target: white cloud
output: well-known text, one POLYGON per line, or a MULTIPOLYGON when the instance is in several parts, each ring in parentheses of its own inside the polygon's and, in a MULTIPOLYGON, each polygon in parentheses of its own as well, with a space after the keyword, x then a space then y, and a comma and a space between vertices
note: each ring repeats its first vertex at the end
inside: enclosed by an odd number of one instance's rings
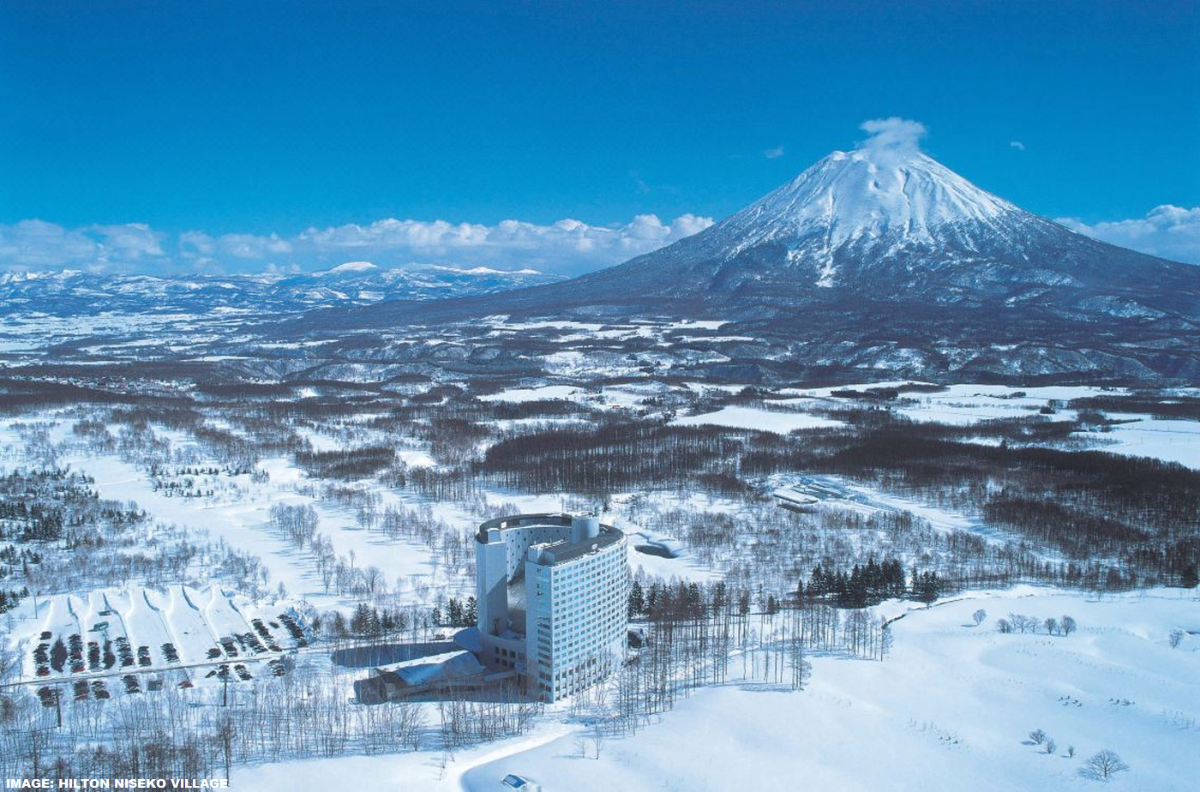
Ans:
POLYGON ((263 260, 273 257, 287 256, 292 250, 292 244, 275 234, 264 236, 248 234, 228 234, 214 238, 201 231, 188 231, 179 235, 179 246, 181 255, 186 258, 195 259, 230 258, 248 260, 263 260))
POLYGON ((120 265, 132 265, 146 258, 157 258, 165 255, 161 245, 165 235, 154 231, 147 225, 139 223, 130 223, 118 225, 92 226, 87 230, 99 241, 102 260, 106 262, 111 261, 120 265))
POLYGON ((161 264, 166 257, 162 244, 166 237, 144 224, 95 225, 72 229, 32 218, 9 225, 0 225, 0 269, 30 270, 74 268, 92 270, 128 270, 147 265, 161 264))
POLYGON ((0 226, 0 257, 5 269, 42 269, 81 266, 93 260, 96 254, 96 243, 79 231, 69 231, 61 226, 35 219, 18 221, 15 225, 0 226))
POLYGON ((766 150, 763 153, 766 158, 771 160, 783 157, 785 153, 785 146, 780 145, 766 150))
POLYGON ((1021 151, 1025 151, 1027 146, 1021 141, 1017 140, 1013 140, 1009 142, 1009 146, 1014 149, 1021 151))
POLYGON ((198 230, 185 231, 173 239, 140 223, 72 229, 34 219, 0 227, 0 269, 76 269, 153 271, 188 270, 290 271, 331 267, 350 259, 370 259, 389 267, 410 264, 447 264, 466 267, 487 266, 505 269, 535 268, 542 271, 573 274, 609 266, 676 241, 713 225, 711 218, 685 214, 666 224, 653 214, 639 215, 625 225, 595 226, 570 218, 546 225, 508 219, 492 225, 388 218, 370 223, 308 229, 294 236, 239 234, 212 235, 198 230))
POLYGON ((614 227, 594 226, 571 218, 545 225, 507 219, 494 225, 387 219, 364 225, 351 224, 323 229, 309 228, 294 240, 297 251, 309 250, 325 260, 351 255, 396 263, 451 263, 468 266, 532 267, 543 271, 573 273, 609 266, 679 240, 712 225, 712 218, 683 215, 666 225, 654 214, 639 215, 627 224, 614 227))
POLYGON ((893 155, 904 158, 920 151, 920 140, 928 133, 923 123, 898 117, 867 120, 859 127, 871 136, 859 144, 860 149, 871 151, 879 155, 893 155))
POLYGON ((1200 207, 1187 208, 1170 205, 1163 205, 1155 208, 1142 218, 1087 224, 1076 218, 1059 218, 1057 222, 1075 231, 1112 244, 1172 260, 1200 265, 1200 207))

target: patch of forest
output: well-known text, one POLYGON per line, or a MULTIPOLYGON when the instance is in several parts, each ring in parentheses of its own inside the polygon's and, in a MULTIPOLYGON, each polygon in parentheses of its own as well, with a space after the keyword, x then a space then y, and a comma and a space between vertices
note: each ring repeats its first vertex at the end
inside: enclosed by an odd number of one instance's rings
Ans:
POLYGON ((601 496, 632 487, 667 485, 701 473, 718 473, 736 469, 736 460, 746 451, 749 436, 760 433, 746 432, 737 433, 711 426, 686 427, 647 422, 608 421, 595 426, 554 428, 536 433, 505 439, 488 448, 477 470, 491 476, 504 486, 540 492, 566 491, 601 496))
POLYGON ((1091 451, 1067 451, 1009 443, 1009 436, 1057 436, 1070 430, 1036 418, 1022 424, 1009 419, 966 428, 897 421, 878 411, 866 411, 857 428, 805 430, 786 436, 708 427, 680 427, 651 422, 612 421, 591 427, 561 427, 500 441, 488 449, 474 470, 501 485, 537 492, 572 491, 601 498, 632 488, 689 487, 701 483, 726 495, 737 495, 738 484, 776 473, 835 474, 931 503, 945 503, 1078 563, 1101 558, 1125 570, 1112 584, 1126 586, 1150 579, 1175 583, 1200 562, 1200 473, 1174 463, 1091 451), (997 445, 963 442, 960 438, 966 433, 1000 435, 997 445))
POLYGON ((1095 410, 1109 412, 1146 414, 1158 419, 1173 420, 1200 420, 1200 398, 1191 396, 1178 396, 1165 399, 1155 394, 1141 394, 1136 393, 1127 395, 1101 395, 1071 400, 1068 406, 1073 409, 1086 410, 1095 410))
POLYGON ((1177 580, 1200 561, 1200 473, 1179 464, 1094 451, 1073 452, 1036 447, 993 446, 920 436, 901 424, 857 434, 815 433, 789 449, 756 449, 741 457, 742 472, 749 474, 804 471, 842 475, 931 502, 942 500, 945 493, 955 492, 959 504, 995 524, 1077 560, 1100 557, 1123 561, 1130 574, 1151 573, 1166 581, 1177 580))
POLYGON ((295 455, 296 464, 314 477, 344 480, 355 480, 370 477, 394 464, 396 457, 395 450, 391 446, 375 445, 341 450, 300 452, 295 455))

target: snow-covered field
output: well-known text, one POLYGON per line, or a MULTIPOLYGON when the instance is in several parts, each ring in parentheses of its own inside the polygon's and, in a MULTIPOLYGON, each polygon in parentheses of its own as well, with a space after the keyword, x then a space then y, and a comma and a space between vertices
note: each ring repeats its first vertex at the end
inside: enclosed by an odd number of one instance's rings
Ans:
MULTIPOLYGON (((1075 410, 1061 408, 1072 399, 1126 395, 1126 390, 1088 386, 1054 386, 1023 388, 999 385, 955 384, 933 393, 904 392, 895 408, 896 413, 916 421, 938 423, 955 426, 973 426, 989 420, 1034 417, 1052 421, 1074 420, 1079 416, 1075 410)), ((1200 421, 1156 419, 1148 415, 1133 413, 1111 413, 1106 417, 1119 422, 1103 431, 1074 432, 1073 437, 1086 442, 1086 448, 1131 456, 1149 457, 1200 469, 1200 421)), ((787 389, 781 392, 789 397, 779 401, 798 409, 826 409, 834 403, 847 401, 832 396, 833 391, 854 391, 904 386, 904 381, 810 389, 787 389)), ((714 420, 732 408, 727 408, 704 422, 743 427, 743 423, 714 420)), ((777 429, 767 423, 755 428, 777 429)), ((683 420, 693 423, 698 416, 683 420)))
POLYGON ((1112 414, 1110 418, 1128 422, 1111 425, 1106 432, 1079 432, 1074 435, 1091 440, 1095 449, 1124 455, 1148 457, 1181 464, 1196 469, 1200 469, 1200 421, 1155 419, 1147 416, 1134 414, 1112 414))
POLYGON ((754 682, 701 690, 635 735, 605 740, 598 761, 587 738, 588 758, 580 758, 576 739, 592 732, 585 724, 572 722, 564 705, 526 736, 464 750, 449 758, 433 752, 296 762, 234 770, 233 786, 243 790, 320 790, 349 777, 365 788, 502 792, 501 779, 510 772, 526 776, 548 791, 749 790, 1012 790, 1089 789, 1096 783, 1080 775, 1087 757, 1108 747, 1132 767, 1103 788, 1154 792, 1194 790, 1200 762, 1200 602, 1171 589, 1100 599, 1028 587, 913 610, 894 625, 895 647, 885 662, 813 656, 814 673, 806 690, 797 693, 754 682), (1042 618, 1073 615, 1081 629, 1070 637, 996 632, 995 621, 1011 612, 1042 618), (1043 729, 1057 744, 1053 755, 1027 740, 1034 729, 1043 729), (1176 650, 1169 647, 1168 635, 1177 628, 1193 631, 1176 650), (974 627, 970 615, 979 607, 991 614, 981 627, 974 627))
MULTIPOLYGON (((816 655, 810 687, 799 693, 750 680, 698 691, 634 736, 609 736, 595 759, 590 727, 572 718, 569 703, 553 709, 525 736, 446 754, 439 751, 335 758, 234 769, 235 790, 321 790, 350 778, 365 788, 500 790, 506 773, 526 775, 547 790, 708 790, 741 789, 933 790, 1086 789, 1095 783, 1079 774, 1087 757, 1103 748, 1115 749, 1131 767, 1111 784, 1124 790, 1186 790, 1200 771, 1200 599, 1170 589, 1101 599, 1027 587, 911 610, 894 626, 895 648, 885 663, 816 655), (1042 618, 1072 615, 1082 628, 1071 637, 997 633, 994 623, 1011 612, 1042 618), (1025 741, 1030 730, 1043 729, 1057 742, 1053 755, 1025 741), (992 614, 982 627, 971 626, 970 614, 981 606, 992 614), (1188 631, 1178 649, 1169 648, 1168 637, 1176 628, 1188 631), (589 759, 578 756, 581 736, 588 742, 589 759)), ((381 568, 399 593, 440 576, 437 550, 362 528, 351 509, 321 497, 320 484, 285 457, 262 459, 269 481, 255 483, 244 473, 210 497, 181 498, 155 489, 145 469, 112 453, 100 454, 72 440, 69 418, 52 427, 48 441, 64 444, 57 462, 91 475, 102 498, 136 502, 159 522, 187 525, 262 559, 275 584, 321 608, 353 604, 324 590, 311 560, 270 527, 270 507, 277 503, 312 505, 335 552, 381 568)), ((105 618, 137 648, 149 646, 154 669, 173 666, 160 649, 170 643, 184 664, 202 662, 221 637, 247 632, 252 618, 277 619, 277 611, 241 603, 241 614, 219 591, 201 592, 177 588, 161 593, 100 591, 53 599, 33 621, 28 601, 16 613, 25 636, 84 634, 105 618)), ((1043 407, 1055 407, 1051 420, 1076 417, 1059 403, 1101 392, 1093 388, 1008 388, 962 384, 935 394, 914 394, 898 411, 915 419, 969 426, 991 418, 1037 415, 1043 407)), ((1103 450, 1165 459, 1200 468, 1200 422, 1112 414, 1120 422, 1104 432, 1077 433, 1103 450)), ((846 401, 817 390, 787 393, 796 413, 730 405, 673 420, 680 425, 708 424, 780 432, 842 424, 819 413, 846 401)), ((662 577, 711 582, 722 574, 689 554, 679 539, 619 516, 634 509, 623 495, 613 499, 617 522, 631 535, 630 567, 662 577)), ((511 389, 483 398, 511 402, 566 398, 590 409, 636 409, 669 387, 651 383, 588 389, 563 385, 511 389)), ((910 511, 940 530, 969 530, 1008 540, 960 514, 824 476, 844 507, 910 511)), ((487 502, 509 501, 515 510, 546 511, 567 508, 561 496, 487 492, 487 502)), ((424 505, 415 495, 371 480, 361 482, 379 497, 379 507, 424 505)), ((457 527, 479 519, 469 505, 448 503, 430 504, 436 516, 457 527)), ((303 432, 318 450, 342 447, 333 428, 303 432)), ((10 422, 1 422, 0 450, 7 446, 9 465, 20 446, 10 422)), ((187 433, 154 429, 175 448, 199 448, 187 433)), ((407 449, 409 464, 436 464, 424 450, 407 449)), ((660 506, 695 494, 647 493, 660 506)), ((717 513, 725 507, 710 499, 696 507, 717 513)), ((516 430, 535 419, 516 419, 502 426, 516 430)), ((900 615, 912 606, 894 603, 883 607, 900 615)), ((438 581, 467 591, 466 579, 438 581)))
MULTIPOLYGON (((164 592, 137 586, 121 589, 96 589, 85 595, 55 595, 39 605, 37 616, 32 616, 33 602, 24 603, 17 614, 23 630, 10 636, 14 644, 26 647, 22 655, 24 681, 57 682, 151 671, 175 671, 183 667, 231 661, 256 665, 300 646, 278 619, 285 612, 302 624, 296 602, 252 602, 213 586, 201 591, 177 585, 164 592), (32 648, 40 643, 48 649, 57 640, 68 646, 73 638, 83 646, 96 646, 94 656, 85 651, 80 660, 66 663, 60 672, 34 661, 32 648), (105 661, 100 650, 108 642, 127 642, 129 654, 124 658, 112 655, 105 661)), ((183 672, 179 678, 192 677, 195 684, 209 668, 183 672)))
MULTIPOLYGON (((963 383, 950 385, 937 392, 904 392, 892 408, 896 414, 916 421, 970 427, 992 420, 1029 418, 1048 421, 1077 420, 1077 411, 1063 407, 1072 400, 1100 396, 1122 396, 1125 390, 1090 386, 1053 386, 1022 388, 1008 386, 963 383)), ((776 392, 773 402, 796 412, 784 412, 734 404, 700 414, 675 417, 671 423, 684 426, 708 425, 785 433, 799 429, 840 427, 845 424, 821 414, 829 410, 851 406, 855 400, 831 395, 836 391, 842 392, 905 386, 909 383, 902 381, 806 389, 786 388, 776 392)), ((1117 413, 1107 416, 1121 422, 1102 431, 1075 432, 1072 436, 1092 449, 1134 456, 1152 457, 1200 469, 1200 421, 1155 419, 1148 415, 1117 413)), ((676 388, 652 381, 645 384, 593 389, 570 385, 546 385, 537 387, 515 388, 479 397, 486 401, 523 402, 538 400, 568 400, 596 409, 638 408, 645 398, 670 393, 700 394, 706 390, 734 393, 746 386, 710 386, 692 382, 676 388)), ((982 437, 977 442, 999 442, 993 438, 982 437)))
MULTIPOLYGON (((894 412, 914 420, 960 426, 967 426, 994 419, 1026 417, 1039 414, 1040 410, 1077 399, 1100 395, 1119 395, 1122 391, 1085 386, 1052 386, 1022 389, 1003 385, 955 384, 935 392, 903 392, 894 412)), ((816 403, 827 407, 830 400, 846 402, 832 395, 835 391, 861 391, 902 387, 904 382, 881 383, 786 391, 795 397, 784 401, 797 406, 816 403)), ((1073 410, 1059 410, 1045 417, 1051 420, 1072 420, 1077 416, 1073 410)))
POLYGON ((671 423, 684 426, 712 425, 735 428, 775 432, 783 434, 799 429, 836 427, 843 426, 842 422, 803 413, 773 411, 737 406, 727 406, 717 411, 705 414, 677 418, 671 423))

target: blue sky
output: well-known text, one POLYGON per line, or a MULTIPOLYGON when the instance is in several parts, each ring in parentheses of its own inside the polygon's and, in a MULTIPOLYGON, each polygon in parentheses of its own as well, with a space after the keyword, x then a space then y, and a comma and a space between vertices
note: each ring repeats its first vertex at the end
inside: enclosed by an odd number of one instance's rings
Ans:
MULTIPOLYGON (((492 232, 501 220, 520 220, 511 248, 476 253, 463 263, 519 264, 520 252, 561 236, 594 238, 605 255, 563 265, 588 269, 678 237, 740 208, 830 152, 854 146, 865 119, 901 115, 927 126, 926 151, 979 185, 1040 214, 1151 246, 1163 227, 1193 244, 1200 241, 1200 5, 1194 2, 654 3, 394 3, 342 2, 64 3, 5 0, 0 18, 0 268, 88 265, 145 269, 180 267, 251 269, 292 264, 305 229, 344 235, 410 219, 405 240, 437 233, 437 220, 492 232), (569 217, 585 225, 564 230, 553 224, 569 217)), ((421 257, 405 246, 392 250, 365 249, 389 265, 421 257)), ((353 257, 349 248, 300 265, 317 266, 353 257)))

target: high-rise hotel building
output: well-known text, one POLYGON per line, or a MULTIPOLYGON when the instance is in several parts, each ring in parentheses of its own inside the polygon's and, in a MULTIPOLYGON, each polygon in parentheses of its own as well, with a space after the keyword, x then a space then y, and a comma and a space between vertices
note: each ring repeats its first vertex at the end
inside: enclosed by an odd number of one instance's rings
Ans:
POLYGON ((548 703, 582 690, 608 674, 625 656, 629 575, 626 554, 626 538, 619 529, 600 523, 598 517, 561 514, 525 514, 491 520, 481 525, 476 537, 478 627, 482 642, 481 660, 491 671, 510 671, 524 679, 527 689, 548 703))

